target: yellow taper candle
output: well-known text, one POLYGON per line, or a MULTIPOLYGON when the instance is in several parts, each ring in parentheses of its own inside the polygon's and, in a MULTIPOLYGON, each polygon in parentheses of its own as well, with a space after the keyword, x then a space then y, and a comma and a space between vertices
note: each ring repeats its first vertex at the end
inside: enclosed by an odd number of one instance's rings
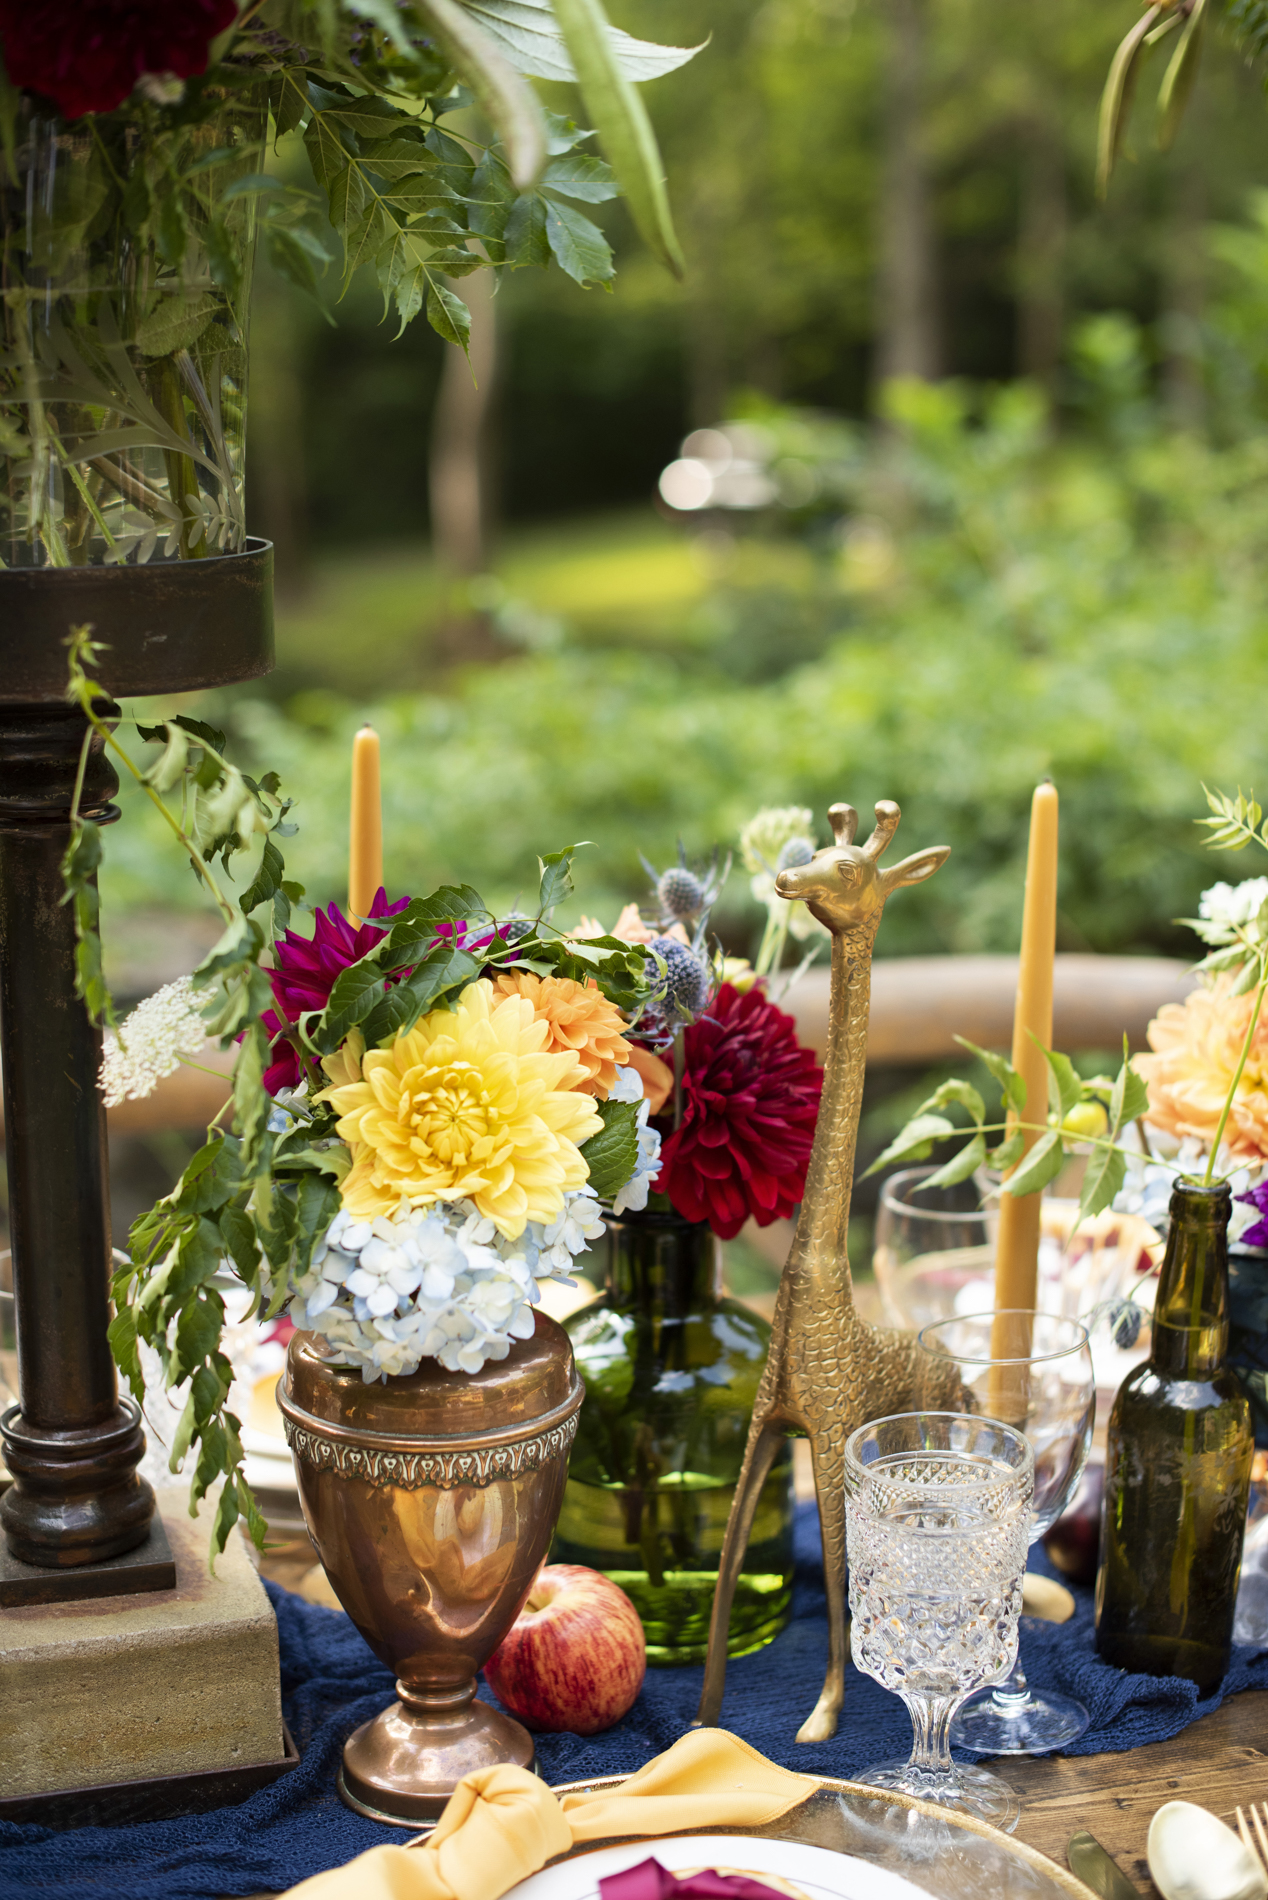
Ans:
MULTIPOLYGON (((1058 852, 1058 796, 1054 785, 1047 780, 1036 788, 1032 801, 1018 985, 1011 1060, 1028 1088, 1025 1121, 1042 1127, 1047 1114, 1047 1065, 1040 1046, 1052 1048, 1054 970, 1058 852)), ((995 1309, 1035 1308, 1042 1195, 1015 1198, 1002 1193, 996 1254, 995 1309)), ((1039 1136, 1034 1128, 1023 1136, 1027 1151, 1039 1136)))
POLYGON ((350 827, 349 892, 349 913, 354 918, 365 918, 382 881, 382 830, 380 772, 380 744, 377 732, 366 724, 355 734, 353 743, 350 827))

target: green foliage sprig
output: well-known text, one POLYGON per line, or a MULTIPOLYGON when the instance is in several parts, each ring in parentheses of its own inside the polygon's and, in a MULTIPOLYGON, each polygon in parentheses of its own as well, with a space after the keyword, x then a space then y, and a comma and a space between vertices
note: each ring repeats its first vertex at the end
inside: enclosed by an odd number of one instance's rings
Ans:
MULTIPOLYGON (((224 758, 225 735, 186 716, 136 730, 142 739, 163 748, 151 767, 139 771, 98 708, 107 695, 89 671, 103 649, 80 627, 70 641, 68 695, 88 719, 78 784, 94 737, 110 750, 156 809, 226 921, 226 931, 192 976, 194 989, 206 994, 203 1019, 224 1050, 239 1042, 232 1087, 233 1133, 214 1128, 171 1194, 135 1223, 129 1238, 130 1260, 114 1274, 110 1348, 140 1403, 147 1389, 138 1346, 143 1342, 157 1353, 166 1390, 189 1381, 189 1394, 170 1454, 173 1472, 196 1446, 190 1514, 217 1478, 225 1478, 210 1539, 213 1562, 241 1514, 260 1545, 265 1527, 243 1476, 240 1422, 226 1407, 233 1371, 220 1346, 225 1319, 224 1299, 213 1282, 226 1257, 232 1259, 258 1303, 269 1289, 260 1262, 277 1258, 301 1225, 274 1189, 274 1178, 338 1170, 328 1156, 281 1161, 266 1125, 271 1104, 261 1084, 268 1041, 260 1018, 272 995, 260 958, 304 892, 286 879, 278 839, 294 832, 275 774, 251 780, 224 758), (261 859, 249 887, 234 902, 212 871, 262 836, 261 859), (163 795, 180 789, 178 810, 163 795)), ((79 814, 77 793, 63 868, 67 899, 76 905, 78 991, 95 1018, 115 1019, 102 971, 93 875, 100 858, 99 828, 79 814)), ((320 1184, 298 1196, 307 1221, 332 1218, 339 1201, 320 1184)))
POLYGON ((969 1113, 969 1141, 925 1183, 936 1188, 956 1185, 984 1166, 1006 1175, 1001 1190, 1017 1197, 1039 1192, 1055 1178, 1071 1151, 1086 1144, 1092 1148, 1080 1195, 1079 1220, 1096 1215, 1110 1204, 1122 1186, 1129 1152, 1119 1144, 1122 1133, 1146 1111, 1147 1089, 1124 1048, 1124 1060, 1116 1078, 1081 1079, 1066 1055, 1044 1048, 1048 1072, 1048 1117, 1038 1120, 1023 1078, 1006 1056, 982 1049, 959 1035, 954 1039, 981 1060, 1002 1090, 1006 1117, 988 1122, 982 1094, 972 1083, 956 1078, 945 1081, 920 1107, 867 1173, 898 1162, 927 1159, 935 1143, 967 1132, 948 1119, 944 1111, 955 1104, 969 1113), (1023 1154, 1027 1133, 1038 1137, 1023 1154), (1002 1137, 993 1146, 987 1139, 992 1135, 1002 1137))
MULTIPOLYGON (((1000 1190, 1016 1197, 1039 1192, 1051 1183, 1074 1148, 1087 1145, 1091 1151, 1080 1192, 1079 1221, 1108 1208, 1124 1183, 1127 1160, 1140 1160, 1142 1150, 1123 1147, 1121 1135, 1148 1112, 1148 1089, 1132 1065, 1124 1037, 1124 1060, 1116 1078, 1081 1079, 1066 1055, 1044 1048, 1048 1071, 1048 1114, 1045 1122, 1036 1120, 1024 1080, 1009 1060, 956 1036, 955 1041, 980 1058, 1002 1089, 1007 1120, 987 1123, 982 1094, 969 1082, 954 1078, 944 1082, 921 1106, 867 1173, 896 1162, 927 1159, 935 1143, 967 1132, 947 1119, 944 1110, 956 1104, 970 1116, 969 1141, 925 1183, 935 1188, 955 1185, 986 1165, 1005 1175, 1000 1190), (991 1149, 986 1136, 1003 1133, 1005 1139, 991 1149), (1023 1155, 1025 1134, 1038 1137, 1023 1155)), ((1190 920, 1192 929, 1217 948, 1196 967, 1216 973, 1237 972, 1231 994, 1256 991, 1246 1031, 1207 1158, 1203 1182, 1210 1185, 1227 1123, 1268 991, 1268 899, 1245 924, 1190 920)), ((1254 794, 1231 796, 1204 787, 1210 815, 1194 822, 1210 832, 1210 848, 1238 851, 1255 842, 1268 851, 1268 824, 1254 794)))
MULTIPOLYGON (((1171 149, 1197 79, 1205 35, 1216 8, 1216 0, 1157 0, 1138 17, 1115 51, 1102 93, 1098 128, 1096 194, 1104 200, 1125 135, 1144 58, 1152 48, 1169 40, 1169 56, 1158 91, 1156 143, 1162 152, 1171 149)), ((1259 59, 1268 48, 1268 0, 1225 0, 1222 23, 1226 35, 1247 60, 1259 59)))

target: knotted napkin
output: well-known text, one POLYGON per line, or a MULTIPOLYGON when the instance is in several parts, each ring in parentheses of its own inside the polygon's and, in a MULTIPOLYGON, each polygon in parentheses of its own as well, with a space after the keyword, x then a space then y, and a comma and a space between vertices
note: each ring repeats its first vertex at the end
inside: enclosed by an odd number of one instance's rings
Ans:
POLYGON ((316 1876, 291 1889, 286 1900, 494 1900, 575 1844, 632 1835, 656 1836, 694 1829, 763 1826, 807 1799, 817 1784, 813 1778, 780 1768, 727 1730, 705 1729, 690 1732, 615 1789, 555 1796, 537 1777, 514 1767, 495 1767, 471 1773, 458 1784, 431 1836, 417 1848, 378 1846, 342 1867, 316 1876))

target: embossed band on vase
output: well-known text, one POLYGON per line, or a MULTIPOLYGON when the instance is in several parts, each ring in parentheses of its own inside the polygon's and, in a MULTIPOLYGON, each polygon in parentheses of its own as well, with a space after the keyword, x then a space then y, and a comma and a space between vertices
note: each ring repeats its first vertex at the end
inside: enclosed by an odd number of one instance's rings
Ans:
POLYGON ((421 1440, 361 1432, 320 1419, 298 1407, 280 1391, 278 1395, 287 1441, 294 1455, 316 1470, 332 1470, 341 1477, 398 1489, 481 1487, 537 1469, 568 1453, 576 1436, 584 1387, 578 1379, 564 1404, 514 1430, 450 1439, 436 1437, 421 1440))

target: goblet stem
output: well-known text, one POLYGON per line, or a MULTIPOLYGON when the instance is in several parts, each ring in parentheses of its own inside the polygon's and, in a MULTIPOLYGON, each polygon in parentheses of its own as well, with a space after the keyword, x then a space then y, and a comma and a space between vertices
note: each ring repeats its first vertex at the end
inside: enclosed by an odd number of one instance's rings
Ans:
POLYGON ((992 1699, 995 1704, 1010 1711, 1018 1709, 1031 1701, 1031 1694, 1026 1676, 1019 1656, 1009 1675, 1001 1682, 996 1685, 992 1693, 992 1699))
POLYGON ((913 1746, 909 1766, 920 1775, 943 1781, 955 1778, 956 1770, 950 1751, 949 1734, 950 1723, 965 1697, 958 1695, 947 1697, 903 1697, 913 1723, 913 1746))

